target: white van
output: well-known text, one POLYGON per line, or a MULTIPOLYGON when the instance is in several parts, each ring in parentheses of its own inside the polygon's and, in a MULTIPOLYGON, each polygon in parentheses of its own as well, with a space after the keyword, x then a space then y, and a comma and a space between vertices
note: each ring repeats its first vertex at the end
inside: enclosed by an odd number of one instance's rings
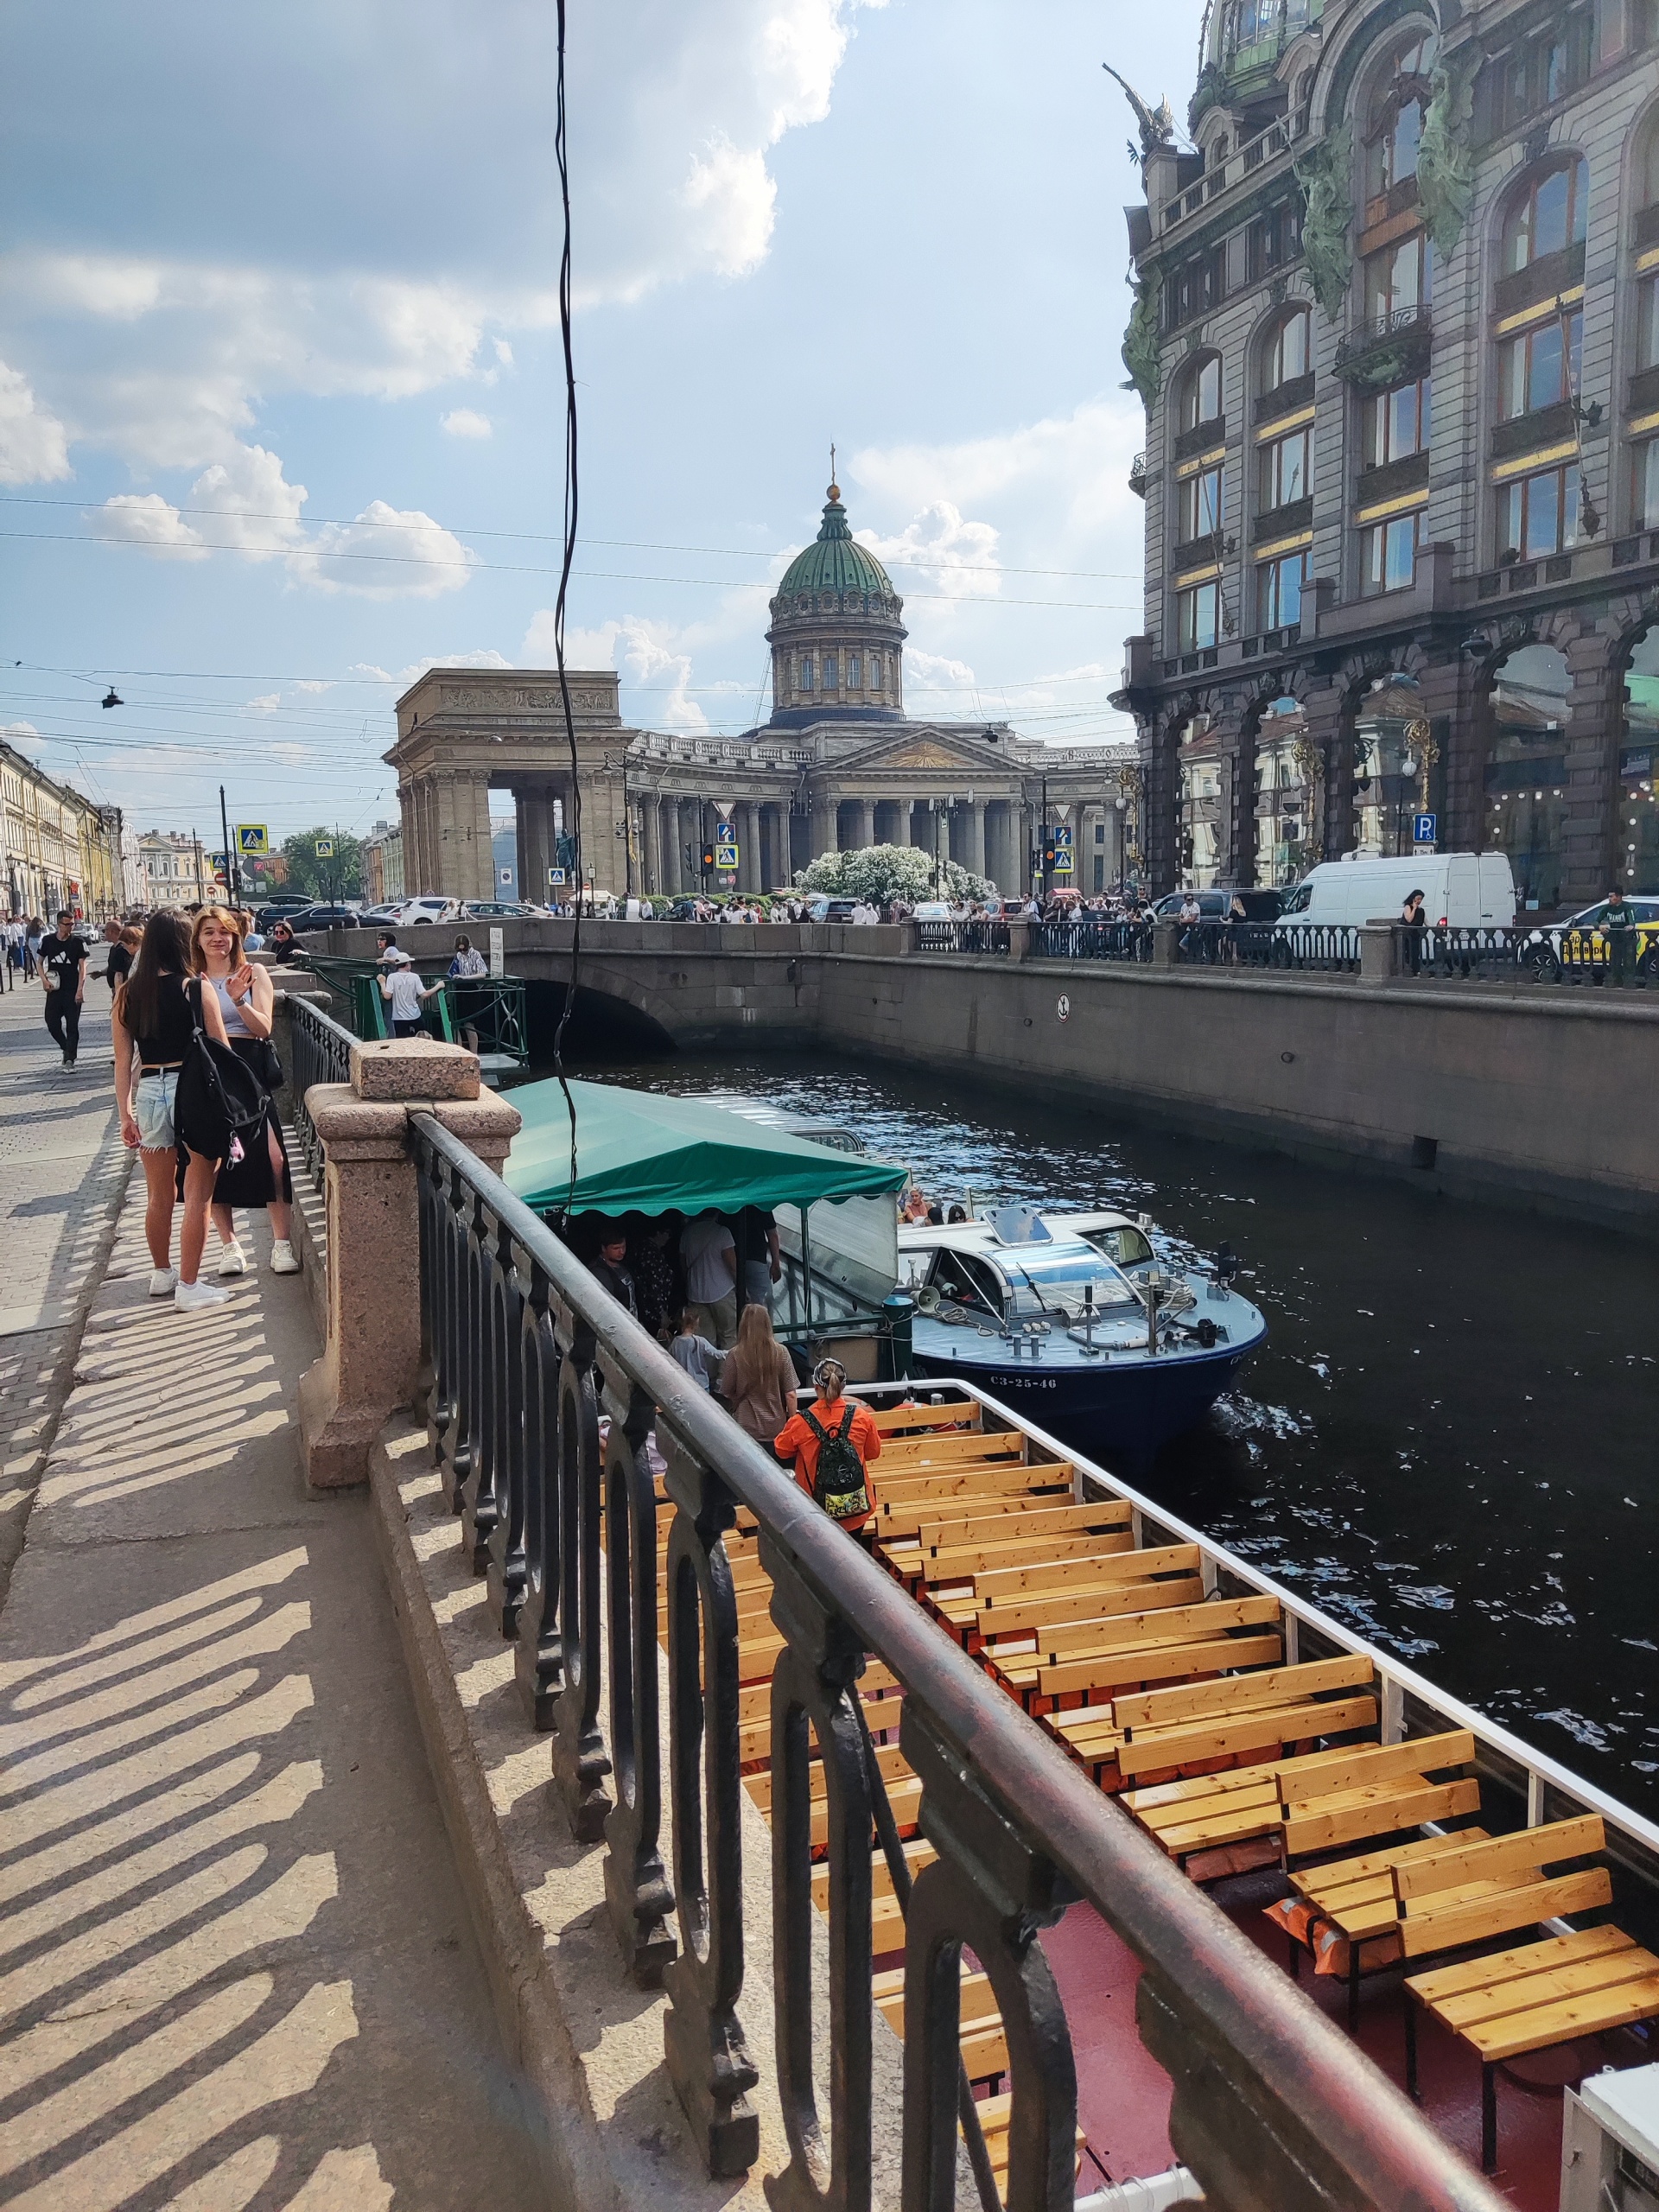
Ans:
POLYGON ((1423 917, 1429 925, 1458 927, 1510 927, 1516 917, 1516 893, 1509 857, 1503 853, 1438 854, 1396 858, 1350 856, 1318 865, 1288 896, 1275 929, 1323 925, 1362 926, 1370 921, 1396 920, 1408 894, 1415 889, 1424 893, 1423 917))

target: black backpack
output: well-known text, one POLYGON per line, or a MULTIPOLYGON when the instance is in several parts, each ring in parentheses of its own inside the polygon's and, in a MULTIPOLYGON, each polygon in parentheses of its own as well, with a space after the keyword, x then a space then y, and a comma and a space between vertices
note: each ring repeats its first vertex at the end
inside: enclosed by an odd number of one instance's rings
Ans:
POLYGON ((178 1133, 188 1148, 231 1165, 247 1156, 262 1135, 269 1110, 269 1098, 252 1067, 229 1046, 209 1037, 202 1025, 200 1011, 201 983, 197 978, 187 985, 187 996, 194 1022, 193 1037, 179 1076, 178 1133))
POLYGON ((856 1408, 848 1403, 839 1428, 834 1433, 824 1428, 809 1407, 803 1416, 820 1441, 813 1492, 816 1503, 832 1517, 843 1522, 868 1515, 871 1506, 864 1465, 849 1435, 856 1408))

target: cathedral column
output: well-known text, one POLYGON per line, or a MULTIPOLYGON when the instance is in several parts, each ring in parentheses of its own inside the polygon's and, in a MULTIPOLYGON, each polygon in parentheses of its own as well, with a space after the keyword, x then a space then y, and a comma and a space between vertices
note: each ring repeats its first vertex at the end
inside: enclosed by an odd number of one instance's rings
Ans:
POLYGON ((813 859, 837 851, 837 800, 832 792, 814 791, 811 800, 811 851, 813 859))
POLYGON ((490 788, 487 772, 472 778, 474 854, 474 875, 480 887, 476 895, 486 900, 494 900, 499 897, 493 851, 493 824, 490 810, 490 788))
POLYGON ((986 810, 983 802, 973 801, 961 810, 963 834, 963 864, 970 873, 982 876, 987 874, 986 854, 986 810))
POLYGON ((547 873, 550 857, 546 833, 546 804, 538 791, 531 790, 518 793, 518 806, 520 825, 519 868, 522 894, 536 904, 547 905, 551 895, 547 873))
POLYGON ((875 805, 873 798, 861 798, 852 802, 856 810, 855 845, 858 849, 868 849, 875 843, 875 805))
POLYGON ((742 801, 735 809, 739 842, 738 889, 746 893, 754 893, 762 887, 760 849, 760 808, 753 801, 742 801))
POLYGON ((640 897, 650 895, 656 890, 659 868, 658 801, 656 794, 647 791, 639 794, 639 838, 636 874, 636 889, 640 897))

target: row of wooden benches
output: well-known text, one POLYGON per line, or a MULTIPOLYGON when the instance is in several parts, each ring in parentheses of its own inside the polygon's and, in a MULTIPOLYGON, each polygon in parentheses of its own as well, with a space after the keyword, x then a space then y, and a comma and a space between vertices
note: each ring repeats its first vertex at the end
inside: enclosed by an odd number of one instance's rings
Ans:
POLYGON ((1200 1880, 1277 1860, 1294 1892, 1271 1912, 1300 1956, 1344 1968, 1354 2019, 1362 1973, 1401 1963, 1452 1959, 1408 1978, 1407 2080, 1415 2093, 1415 2022, 1421 2006, 1471 2046, 1482 2062, 1483 2164, 1496 2162, 1495 2069, 1515 2056, 1659 2016, 1659 1960, 1616 1928, 1597 1926, 1536 1937, 1535 1930, 1612 1904, 1603 1823, 1589 1815, 1493 1838, 1478 1827, 1443 1832, 1481 1811, 1472 1732, 1462 1729, 1382 1744, 1375 1669, 1363 1654, 1287 1664, 1282 1608, 1271 1596, 1220 1597, 1206 1586, 1197 1546, 1138 1546, 1132 1510, 1120 1501, 1077 1499, 1073 1465, 1034 1448, 1020 1431, 928 1427, 927 1409, 896 1422, 881 1459, 877 1549, 890 1568, 1174 1859, 1200 1880), (1534 1942, 1457 1958, 1529 1930, 1534 1942), (1379 1847, 1334 1862, 1330 1854, 1363 1842, 1379 1847))

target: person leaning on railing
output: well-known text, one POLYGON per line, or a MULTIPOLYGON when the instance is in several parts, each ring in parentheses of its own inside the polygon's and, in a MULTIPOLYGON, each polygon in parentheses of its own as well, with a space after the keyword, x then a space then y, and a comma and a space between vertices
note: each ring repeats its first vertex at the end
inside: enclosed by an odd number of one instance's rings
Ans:
POLYGON ((780 1459, 793 1460, 795 1482, 849 1534, 858 1535, 876 1510, 876 1493, 868 1472, 869 1463, 880 1456, 882 1444, 879 1429, 868 1405, 845 1397, 846 1371, 836 1360, 821 1359, 812 1376, 817 1395, 811 1407, 794 1414, 773 1440, 773 1447, 780 1459))
POLYGON ((1637 916, 1632 906, 1625 900, 1621 888, 1616 886, 1610 891, 1606 909, 1598 925, 1606 938, 1609 956, 1611 984, 1621 988, 1634 979, 1637 942, 1637 916))

